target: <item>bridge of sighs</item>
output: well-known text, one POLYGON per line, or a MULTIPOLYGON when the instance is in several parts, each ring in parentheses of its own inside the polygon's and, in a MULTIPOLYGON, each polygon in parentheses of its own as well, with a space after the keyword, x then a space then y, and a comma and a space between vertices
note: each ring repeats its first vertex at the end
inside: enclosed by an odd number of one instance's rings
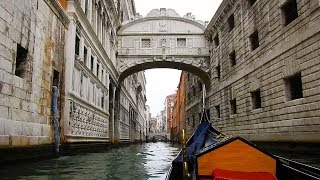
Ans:
POLYGON ((188 14, 181 18, 174 10, 161 8, 152 10, 145 18, 138 18, 135 20, 124 24, 118 32, 118 54, 117 59, 118 63, 117 67, 120 73, 119 82, 123 81, 127 77, 132 74, 144 70, 154 68, 169 68, 183 70, 197 75, 206 85, 206 87, 210 87, 209 66, 210 53, 209 52, 209 44, 204 35, 205 28, 204 23, 200 21, 196 21, 192 15, 188 14))

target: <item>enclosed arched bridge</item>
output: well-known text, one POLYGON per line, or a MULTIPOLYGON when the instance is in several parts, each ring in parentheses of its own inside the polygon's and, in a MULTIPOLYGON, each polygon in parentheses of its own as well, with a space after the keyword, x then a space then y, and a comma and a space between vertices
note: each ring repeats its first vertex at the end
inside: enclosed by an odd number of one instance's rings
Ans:
POLYGON ((209 50, 209 44, 204 35, 205 27, 203 22, 193 20, 193 16, 189 14, 183 18, 178 15, 173 9, 153 9, 146 17, 125 23, 118 32, 118 55, 117 59, 118 63, 119 79, 119 83, 132 74, 144 70, 154 68, 169 68, 183 70, 197 75, 206 85, 206 87, 210 87, 209 64, 210 55, 209 50))

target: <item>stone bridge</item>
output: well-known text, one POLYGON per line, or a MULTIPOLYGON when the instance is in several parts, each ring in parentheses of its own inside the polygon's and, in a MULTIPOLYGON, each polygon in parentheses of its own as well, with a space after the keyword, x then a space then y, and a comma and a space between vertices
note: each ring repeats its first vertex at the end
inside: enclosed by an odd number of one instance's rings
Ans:
POLYGON ((209 50, 209 43, 204 36, 205 24, 200 21, 195 21, 192 15, 188 14, 182 18, 173 9, 154 9, 144 18, 138 19, 124 24, 118 31, 118 52, 117 57, 119 74, 119 82, 123 81, 128 76, 134 73, 148 69, 155 68, 170 68, 182 70, 195 74, 206 84, 206 87, 210 87, 209 64, 210 55, 209 50))
POLYGON ((154 139, 152 138, 166 140, 170 140, 170 134, 165 132, 155 132, 157 133, 152 133, 149 135, 149 139, 154 139))

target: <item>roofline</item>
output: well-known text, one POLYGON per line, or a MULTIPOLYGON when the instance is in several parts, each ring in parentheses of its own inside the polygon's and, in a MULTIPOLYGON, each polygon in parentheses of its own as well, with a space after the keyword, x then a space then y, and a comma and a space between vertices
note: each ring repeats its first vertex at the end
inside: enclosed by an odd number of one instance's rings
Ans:
POLYGON ((117 34, 120 35, 123 30, 135 24, 136 24, 148 21, 155 20, 173 20, 185 22, 192 24, 200 28, 205 32, 206 28, 206 27, 199 23, 195 21, 188 19, 180 17, 175 17, 163 16, 160 16, 156 17, 147 17, 139 19, 129 22, 121 27, 120 28, 117 34))
POLYGON ((205 31, 205 35, 206 37, 210 37, 212 34, 212 33, 211 29, 221 15, 221 14, 225 8, 229 3, 232 0, 223 0, 223 1, 220 5, 218 9, 215 13, 211 20, 207 26, 205 31))

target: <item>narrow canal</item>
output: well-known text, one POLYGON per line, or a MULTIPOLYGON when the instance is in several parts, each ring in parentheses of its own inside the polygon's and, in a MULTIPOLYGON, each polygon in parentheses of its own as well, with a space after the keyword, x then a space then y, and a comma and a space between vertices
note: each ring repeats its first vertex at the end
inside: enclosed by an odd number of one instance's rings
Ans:
POLYGON ((59 158, 35 162, 25 163, 0 169, 0 179, 51 179, 55 180, 62 179, 81 179, 85 180, 89 179, 106 180, 161 180, 165 179, 166 173, 170 166, 171 162, 178 153, 180 147, 175 147, 168 143, 157 142, 159 143, 136 144, 121 148, 115 148, 104 152, 83 154, 79 155, 59 157, 59 158))

